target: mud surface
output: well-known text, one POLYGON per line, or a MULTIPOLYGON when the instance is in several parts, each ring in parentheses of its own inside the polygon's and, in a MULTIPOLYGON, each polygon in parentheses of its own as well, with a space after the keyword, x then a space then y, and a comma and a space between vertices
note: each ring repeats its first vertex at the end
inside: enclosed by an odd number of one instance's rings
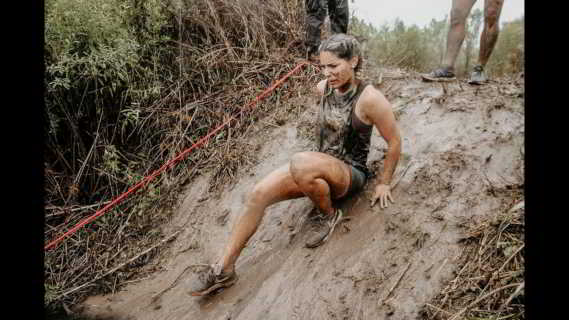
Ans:
MULTIPOLYGON (((307 105, 300 117, 280 125, 271 126, 256 138, 259 164, 241 168, 237 182, 218 192, 209 192, 209 175, 204 175, 188 186, 180 201, 179 209, 165 230, 166 234, 182 230, 159 261, 150 266, 160 270, 112 295, 91 297, 83 303, 83 314, 98 319, 398 319, 417 319, 422 306, 438 293, 456 270, 456 260, 462 249, 458 241, 463 234, 464 222, 494 215, 503 199, 491 190, 512 185, 523 185, 523 155, 524 125, 523 78, 491 82, 481 87, 455 82, 445 84, 421 82, 415 73, 391 78, 386 74, 380 87, 394 107, 403 138, 403 155, 396 176, 408 168, 393 193, 396 203, 385 209, 370 207, 368 198, 376 181, 372 180, 363 192, 343 204, 349 219, 341 224, 325 245, 315 249, 306 249, 304 245, 309 229, 316 223, 311 213, 313 206, 308 199, 289 200, 269 207, 261 225, 244 250, 236 266, 239 279, 236 285, 211 298, 195 298, 187 295, 187 285, 193 266, 216 262, 239 215, 246 194, 260 178, 289 160, 293 153, 311 148, 312 142, 307 139, 313 129, 311 125, 315 109, 307 105)), ((381 168, 386 144, 374 131, 369 159, 371 167, 381 168)), ((288 103, 307 104, 301 98, 288 103)))

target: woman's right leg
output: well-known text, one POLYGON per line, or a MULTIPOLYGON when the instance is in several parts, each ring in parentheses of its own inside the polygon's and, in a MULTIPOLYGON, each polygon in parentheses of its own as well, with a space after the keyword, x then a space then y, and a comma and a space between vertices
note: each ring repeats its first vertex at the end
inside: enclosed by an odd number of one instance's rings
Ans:
POLYGON ((224 272, 230 272, 234 270, 235 263, 241 252, 250 238, 255 232, 260 224, 265 213, 265 209, 272 204, 285 200, 303 197, 304 195, 295 182, 292 177, 289 169, 290 165, 286 164, 272 172, 256 184, 246 200, 244 211, 233 228, 228 244, 225 249, 225 252, 221 260, 221 267, 224 272))

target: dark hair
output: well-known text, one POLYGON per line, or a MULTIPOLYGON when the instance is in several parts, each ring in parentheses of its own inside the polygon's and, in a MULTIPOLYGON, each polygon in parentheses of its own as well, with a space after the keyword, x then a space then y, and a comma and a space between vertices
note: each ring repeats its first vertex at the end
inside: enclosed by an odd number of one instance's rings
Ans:
POLYGON ((357 39, 353 36, 342 33, 334 34, 323 41, 319 47, 318 51, 319 53, 325 51, 330 52, 334 54, 340 58, 345 60, 349 60, 356 55, 358 58, 358 62, 354 70, 357 72, 361 68, 362 62, 362 58, 360 45, 357 39))

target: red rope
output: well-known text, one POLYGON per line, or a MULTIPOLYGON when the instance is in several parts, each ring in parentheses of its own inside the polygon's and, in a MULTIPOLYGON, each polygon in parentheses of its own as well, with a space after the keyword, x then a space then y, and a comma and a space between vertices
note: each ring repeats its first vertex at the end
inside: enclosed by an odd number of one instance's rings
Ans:
MULTIPOLYGON (((44 251, 52 248, 85 225, 91 222, 121 202, 130 195, 146 185, 159 174, 184 158, 193 150, 205 142, 213 135, 226 126, 232 121, 238 119, 234 116, 231 117, 206 135, 193 145, 179 154, 179 155, 167 162, 160 168, 156 170, 150 175, 144 178, 138 183, 94 214, 80 222, 62 235, 49 243, 44 247, 44 251)), ((241 115, 242 113, 262 99, 269 95, 269 93, 279 86, 289 77, 296 72, 303 66, 308 64, 306 61, 299 64, 282 78, 260 94, 253 100, 242 108, 238 115, 241 115)))

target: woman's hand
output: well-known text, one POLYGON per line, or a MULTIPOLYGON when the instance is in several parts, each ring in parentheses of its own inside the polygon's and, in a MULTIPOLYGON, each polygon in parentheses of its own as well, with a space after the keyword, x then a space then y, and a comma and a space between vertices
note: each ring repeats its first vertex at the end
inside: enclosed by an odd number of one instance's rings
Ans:
POLYGON ((375 205, 375 204, 379 198, 380 202, 380 206, 382 209, 388 207, 388 200, 394 203, 394 201, 391 195, 391 188, 389 185, 380 183, 375 187, 375 191, 372 197, 371 202, 371 206, 375 205))

